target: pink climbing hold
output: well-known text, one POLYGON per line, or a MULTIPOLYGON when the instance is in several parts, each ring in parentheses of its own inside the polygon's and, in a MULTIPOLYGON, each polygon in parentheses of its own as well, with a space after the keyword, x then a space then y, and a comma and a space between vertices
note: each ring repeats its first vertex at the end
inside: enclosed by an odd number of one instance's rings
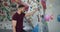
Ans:
POLYGON ((48 21, 50 20, 50 15, 45 15, 44 18, 47 22, 48 21))

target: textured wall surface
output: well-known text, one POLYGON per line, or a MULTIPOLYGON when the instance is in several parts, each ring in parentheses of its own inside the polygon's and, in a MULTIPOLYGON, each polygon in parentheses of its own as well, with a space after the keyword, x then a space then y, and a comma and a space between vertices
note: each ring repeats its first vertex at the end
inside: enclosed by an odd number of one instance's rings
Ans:
MULTIPOLYGON (((46 4, 47 2, 47 5, 46 14, 50 14, 49 15, 53 14, 55 16, 53 17, 54 19, 49 21, 48 23, 47 21, 48 25, 49 32, 60 32, 60 22, 57 21, 57 15, 59 15, 60 13, 60 0, 47 0, 46 4)), ((4 29, 2 30, 0 30, 1 32, 5 31, 3 32, 10 32, 8 31, 12 32, 12 26, 11 21, 8 20, 7 15, 8 17, 7 13, 4 14, 6 15, 4 19, 6 20, 0 21, 0 28, 0 29, 4 29), (10 30, 5 30, 8 29, 10 30)), ((38 21, 37 14, 40 12, 37 11, 32 17, 31 15, 33 26, 37 25, 38 21)), ((28 12, 31 10, 32 12, 33 10, 33 8, 36 7, 37 7, 37 6, 36 3, 33 3, 33 1, 31 1, 31 5, 29 5, 30 6, 32 5, 33 6, 35 7, 30 8, 32 7, 30 7, 28 12), (33 5, 36 5, 36 6, 35 6, 33 5)), ((39 29, 40 27, 39 32, 40 32, 40 30, 42 26, 41 27, 42 23, 40 21, 39 26, 40 24, 39 29)), ((4 9, 4 12, 9 12, 8 14, 10 14, 10 13, 14 11, 5 11, 4 9)), ((4 17, 2 16, 0 16, 0 20, 4 17)), ((21 0, 27 3, 27 0, 25 1, 26 0, 21 0)), ((42 15, 42 11, 43 11, 41 8, 41 13, 42 15)), ((9 20, 10 18, 12 16, 9 16, 9 20)), ((15 9, 14 7, 12 10, 15 9)), ((8 8, 8 7, 7 6, 7 8, 8 8)), ((9 10, 10 10, 10 9, 9 8, 9 10)), ((13 14, 14 13, 12 13, 12 14, 13 14)), ((41 30, 41 32, 42 32, 42 31, 41 30)))

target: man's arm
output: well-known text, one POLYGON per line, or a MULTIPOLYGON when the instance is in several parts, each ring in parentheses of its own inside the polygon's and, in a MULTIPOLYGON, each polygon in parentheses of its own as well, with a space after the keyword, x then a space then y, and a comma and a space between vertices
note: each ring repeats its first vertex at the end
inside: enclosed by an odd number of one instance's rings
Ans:
POLYGON ((17 21, 16 20, 12 20, 13 32, 16 32, 16 27, 15 29, 17 21))
POLYGON ((34 28, 33 24, 31 22, 30 18, 27 19, 26 16, 25 18, 28 22, 31 27, 32 25, 32 28, 34 28))
POLYGON ((26 17, 33 15, 38 9, 35 9, 35 11, 31 11, 31 12, 25 14, 26 17))

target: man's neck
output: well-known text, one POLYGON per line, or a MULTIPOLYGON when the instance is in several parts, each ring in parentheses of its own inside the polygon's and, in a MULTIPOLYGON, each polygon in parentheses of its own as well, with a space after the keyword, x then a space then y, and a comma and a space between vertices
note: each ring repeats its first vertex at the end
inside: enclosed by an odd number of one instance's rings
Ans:
POLYGON ((19 11, 16 12, 19 14, 21 14, 21 12, 19 11))

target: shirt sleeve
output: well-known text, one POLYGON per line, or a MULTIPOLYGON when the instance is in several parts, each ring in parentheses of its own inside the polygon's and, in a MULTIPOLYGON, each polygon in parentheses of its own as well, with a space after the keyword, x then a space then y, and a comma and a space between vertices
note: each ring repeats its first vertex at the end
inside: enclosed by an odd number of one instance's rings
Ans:
POLYGON ((12 18, 12 20, 17 20, 16 15, 13 15, 12 18))

